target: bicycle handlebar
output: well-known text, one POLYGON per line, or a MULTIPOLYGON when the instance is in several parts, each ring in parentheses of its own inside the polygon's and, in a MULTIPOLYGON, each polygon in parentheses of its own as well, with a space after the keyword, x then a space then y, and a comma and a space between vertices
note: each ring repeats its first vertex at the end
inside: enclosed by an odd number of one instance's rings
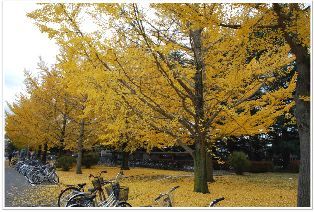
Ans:
MULTIPOLYGON (((116 183, 114 182, 118 183, 121 178, 124 174, 123 171, 120 171, 116 176, 116 178, 112 180, 103 180, 103 184, 116 183)), ((94 175, 90 174, 89 178, 93 177, 96 178, 94 175)), ((107 173, 107 171, 103 171, 100 173, 107 173)))
POLYGON ((100 177, 102 173, 108 173, 106 172, 108 171, 104 170, 100 172, 98 176, 96 176, 96 177, 92 174, 89 175, 89 178, 94 177, 92 178, 100 177))
POLYGON ((169 193, 175 190, 181 186, 176 186, 172 188, 168 193, 169 193))

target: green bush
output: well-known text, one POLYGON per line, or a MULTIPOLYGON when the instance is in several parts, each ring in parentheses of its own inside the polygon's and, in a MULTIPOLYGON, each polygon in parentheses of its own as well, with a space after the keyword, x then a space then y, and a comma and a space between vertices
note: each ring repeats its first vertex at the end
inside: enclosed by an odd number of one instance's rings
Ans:
POLYGON ((57 164, 55 164, 57 168, 62 168, 63 171, 69 171, 70 169, 76 161, 77 160, 74 157, 70 156, 65 155, 67 156, 62 156, 58 158, 57 157, 56 163, 57 164))
POLYGON ((251 161, 251 165, 249 169, 250 172, 255 173, 260 173, 273 171, 273 165, 272 161, 251 161))
POLYGON ((87 168, 91 168, 92 166, 97 164, 99 160, 99 154, 97 153, 91 152, 87 152, 89 153, 84 153, 83 156, 82 161, 82 165, 86 167, 87 168))
POLYGON ((236 152, 232 152, 232 154, 230 156, 228 161, 230 166, 234 169, 235 173, 239 175, 242 175, 244 171, 246 171, 250 166, 250 162, 247 158, 245 154, 246 153, 240 152, 234 151, 236 152))
POLYGON ((297 173, 299 172, 300 160, 293 160, 295 161, 290 161, 289 166, 288 164, 288 168, 287 166, 289 172, 297 173))

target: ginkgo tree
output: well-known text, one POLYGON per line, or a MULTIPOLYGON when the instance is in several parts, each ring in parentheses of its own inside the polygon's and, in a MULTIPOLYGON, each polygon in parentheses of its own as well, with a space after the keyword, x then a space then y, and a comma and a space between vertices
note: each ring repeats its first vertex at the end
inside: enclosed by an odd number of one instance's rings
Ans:
POLYGON ((98 136, 100 131, 99 126, 103 119, 99 116, 95 112, 91 107, 93 104, 95 109, 97 104, 92 97, 93 96, 92 92, 88 93, 87 90, 90 86, 87 86, 94 81, 89 79, 87 74, 93 67, 83 59, 75 55, 65 54, 60 54, 58 58, 57 68, 61 71, 62 77, 62 83, 64 87, 64 91, 70 96, 69 103, 74 107, 74 112, 69 118, 79 126, 79 130, 77 142, 72 148, 77 150, 78 155, 77 160, 76 171, 77 175, 82 173, 81 167, 82 165, 83 150, 89 149, 93 146, 99 142, 98 136))
MULTIPOLYGON (((135 4, 44 4, 41 8, 29 14, 39 28, 57 41, 60 46, 67 47, 65 53, 82 58, 93 67, 89 72, 77 70, 77 78, 84 81, 92 77, 97 84, 105 82, 118 99, 139 118, 147 130, 143 141, 151 144, 169 146, 178 144, 191 154, 194 160, 194 191, 208 193, 206 158, 208 147, 212 145, 214 138, 233 135, 249 135, 267 132, 278 116, 288 112, 292 105, 283 100, 290 98, 295 87, 294 79, 288 87, 269 92, 262 88, 275 81, 277 73, 288 74, 291 68, 285 69, 295 58, 288 54, 290 46, 279 42, 262 51, 257 44, 259 39, 252 30, 259 18, 250 20, 251 10, 244 10, 238 19, 244 26, 236 29, 220 26, 225 17, 226 8, 224 4, 153 4, 149 6, 142 6, 135 4), (94 20, 96 26, 93 33, 83 31, 84 20, 94 20), (189 148, 192 143, 196 148, 189 148)), ((94 93, 94 91, 87 89, 87 93, 94 93)))
POLYGON ((58 146, 59 142, 58 143, 59 126, 58 121, 59 113, 56 112, 53 101, 50 101, 49 104, 43 104, 43 102, 39 100, 38 95, 44 97, 48 100, 49 93, 44 89, 36 87, 36 91, 34 90, 37 83, 34 78, 31 77, 27 72, 25 81, 27 89, 27 94, 21 94, 16 103, 9 105, 10 111, 6 112, 6 128, 5 126, 6 133, 13 143, 21 147, 29 147, 35 150, 36 149, 40 150, 43 148, 42 162, 46 161, 47 150, 52 147, 58 146))
POLYGON ((311 4, 302 3, 278 4, 280 3, 266 4, 257 3, 253 4, 242 4, 238 5, 239 8, 250 11, 251 15, 244 20, 239 17, 240 13, 230 9, 228 13, 233 15, 229 19, 221 20, 219 26, 235 29, 243 29, 243 23, 250 22, 255 20, 255 23, 252 27, 255 37, 259 38, 258 44, 260 51, 264 51, 269 48, 273 48, 278 43, 282 43, 290 47, 287 55, 293 55, 295 59, 295 63, 297 70, 297 84, 294 97, 296 105, 295 116, 297 120, 298 130, 300 141, 300 152, 301 152, 299 181, 298 190, 298 206, 309 207, 311 202, 310 187, 310 114, 310 26, 311 4))
MULTIPOLYGON (((55 106, 55 110, 59 113, 59 117, 60 121, 57 126, 60 128, 59 140, 62 149, 68 149, 77 152, 78 156, 77 155, 76 174, 82 174, 82 163, 83 151, 91 149, 99 141, 96 137, 97 127, 95 126, 95 122, 99 121, 92 112, 88 112, 86 109, 86 103, 89 101, 88 96, 84 90, 84 85, 82 85, 83 81, 78 80, 73 82, 73 77, 71 74, 73 69, 86 68, 81 64, 78 61, 75 66, 68 67, 69 63, 73 63, 73 59, 60 54, 58 58, 58 63, 50 69, 44 66, 42 68, 46 74, 42 79, 45 83, 41 86, 50 86, 50 89, 45 89, 53 98, 53 102, 55 106), (65 140, 66 136, 70 136, 70 139, 65 140)), ((38 99, 47 104, 50 101, 44 101, 46 100, 38 95, 38 99)))
POLYGON ((146 140, 148 130, 139 119, 127 106, 120 96, 116 87, 118 84, 112 81, 112 74, 104 71, 96 65, 98 61, 91 63, 90 57, 84 58, 78 53, 74 54, 75 50, 80 51, 78 46, 71 45, 72 43, 65 43, 62 47, 63 54, 58 55, 59 61, 58 59, 57 67, 62 71, 63 79, 63 83, 66 87, 65 90, 72 96, 85 96, 86 98, 81 108, 82 109, 80 117, 85 119, 89 119, 88 124, 96 136, 95 140, 97 140, 103 145, 112 147, 121 152, 122 150, 123 158, 127 160, 122 161, 122 168, 127 168, 127 162, 128 154, 139 148, 143 148, 150 149, 156 146, 156 142, 151 143, 146 140))
POLYGON ((73 135, 74 128, 72 124, 69 119, 70 115, 74 108, 69 104, 69 95, 65 92, 63 86, 62 88, 60 73, 56 69, 50 70, 44 62, 45 61, 40 60, 38 64, 39 71, 39 77, 36 78, 28 74, 26 78, 28 90, 31 99, 46 107, 46 110, 53 110, 54 114, 54 122, 52 126, 51 131, 54 135, 55 141, 55 147, 57 147, 61 150, 66 148, 68 142, 72 139, 73 135))
POLYGON ((10 111, 6 113, 6 132, 9 138, 16 144, 22 147, 29 147, 36 149, 43 147, 43 162, 45 162, 47 150, 53 147, 56 147, 62 150, 69 150, 78 152, 77 167, 77 173, 81 173, 82 155, 83 150, 87 150, 97 143, 98 139, 95 138, 95 126, 91 126, 91 120, 95 117, 86 116, 82 117, 84 110, 84 104, 86 97, 73 92, 69 92, 69 85, 62 75, 62 72, 56 66, 49 69, 41 60, 39 65, 39 77, 35 77, 28 73, 25 74, 26 93, 19 98, 13 105, 9 105, 10 111))

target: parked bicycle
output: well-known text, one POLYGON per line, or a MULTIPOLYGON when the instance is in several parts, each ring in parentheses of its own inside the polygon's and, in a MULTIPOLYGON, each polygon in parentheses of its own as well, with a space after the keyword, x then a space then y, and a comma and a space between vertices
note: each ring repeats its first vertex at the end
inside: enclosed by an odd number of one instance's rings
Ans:
POLYGON ((111 181, 105 181, 101 178, 98 177, 98 180, 94 181, 93 180, 94 189, 95 191, 95 186, 96 186, 100 194, 101 194, 99 203, 97 203, 96 198, 96 194, 94 191, 86 192, 80 192, 76 194, 73 195, 68 201, 66 205, 66 207, 118 207, 132 207, 129 203, 125 202, 128 200, 128 196, 129 188, 127 187, 120 186, 120 180, 123 175, 123 171, 120 171, 117 175, 115 179, 111 181), (108 197, 106 199, 103 191, 102 186, 105 186, 103 185, 107 185, 107 187, 105 187, 108 197), (97 185, 94 184, 97 183, 97 185))
POLYGON ((56 171, 55 167, 49 164, 46 165, 40 166, 38 166, 31 170, 32 173, 29 174, 28 181, 32 184, 39 184, 45 181, 50 181, 48 182, 56 184, 59 182, 59 178, 57 174, 56 175, 56 171))
MULTIPOLYGON (((72 185, 67 185, 67 188, 61 191, 58 197, 58 206, 61 207, 66 207, 66 205, 70 198, 76 194, 83 192, 84 192, 84 186, 87 184, 85 183, 81 184, 76 185, 78 186, 72 185)), ((98 194, 100 201, 103 201, 105 196, 104 192, 102 188, 102 185, 104 181, 102 177, 100 176, 104 173, 107 173, 107 171, 103 170, 97 175, 99 176, 95 176, 91 174, 90 173, 89 179, 92 178, 93 178, 92 182, 93 186, 93 188, 87 190, 91 194, 98 194)))
POLYGON ((36 160, 19 160, 15 165, 15 169, 21 174, 25 176, 29 183, 34 184, 39 184, 45 181, 49 181, 51 183, 55 183, 55 184, 59 182, 59 178, 56 173, 56 170, 54 166, 49 164, 43 165, 40 161, 36 160))

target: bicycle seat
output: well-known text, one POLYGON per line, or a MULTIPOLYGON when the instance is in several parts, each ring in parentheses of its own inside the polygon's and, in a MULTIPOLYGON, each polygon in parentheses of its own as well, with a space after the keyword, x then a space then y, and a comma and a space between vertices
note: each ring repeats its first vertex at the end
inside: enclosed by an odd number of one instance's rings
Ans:
POLYGON ((83 187, 87 184, 85 183, 81 183, 83 184, 77 184, 78 186, 82 188, 83 187))

